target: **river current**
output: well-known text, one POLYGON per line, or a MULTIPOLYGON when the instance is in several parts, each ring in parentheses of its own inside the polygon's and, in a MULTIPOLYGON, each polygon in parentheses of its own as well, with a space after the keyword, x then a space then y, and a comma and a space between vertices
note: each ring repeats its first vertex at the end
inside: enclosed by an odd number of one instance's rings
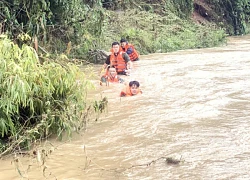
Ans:
MULTIPOLYGON (((235 180, 250 179, 250 64, 250 36, 231 37, 226 45, 221 47, 202 49, 184 50, 171 53, 145 55, 140 57, 140 61, 135 62, 131 76, 123 77, 127 80, 136 80, 140 82, 143 95, 119 98, 119 93, 123 86, 119 84, 107 86, 99 86, 98 81, 95 82, 97 87, 94 97, 107 97, 109 102, 107 111, 101 115, 98 121, 89 123, 86 130, 79 134, 74 135, 70 141, 62 142, 50 140, 54 147, 53 152, 49 154, 44 163, 38 162, 37 158, 25 157, 19 160, 18 164, 10 158, 0 160, 0 180, 35 179, 80 180, 84 179, 93 180, 153 180, 157 179, 162 180, 184 179, 193 180, 229 179, 235 180), (180 164, 169 164, 165 161, 167 157, 180 160, 180 164)), ((98 65, 94 68, 98 69, 102 66, 98 65)))

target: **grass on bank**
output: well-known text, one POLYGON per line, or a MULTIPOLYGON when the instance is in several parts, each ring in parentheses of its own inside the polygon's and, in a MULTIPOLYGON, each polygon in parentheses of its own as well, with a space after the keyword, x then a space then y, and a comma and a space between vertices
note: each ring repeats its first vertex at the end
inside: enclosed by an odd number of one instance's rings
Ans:
POLYGON ((217 27, 211 23, 202 24, 197 24, 190 20, 186 19, 182 19, 170 12, 164 16, 157 14, 144 11, 133 10, 129 10, 125 11, 116 12, 110 11, 107 19, 105 23, 106 28, 103 32, 103 42, 102 46, 105 47, 105 50, 109 50, 113 41, 119 41, 121 37, 126 38, 129 42, 133 43, 138 50, 141 54, 145 54, 159 52, 169 52, 183 49, 212 47, 220 45, 226 42, 226 35, 224 30, 217 27))

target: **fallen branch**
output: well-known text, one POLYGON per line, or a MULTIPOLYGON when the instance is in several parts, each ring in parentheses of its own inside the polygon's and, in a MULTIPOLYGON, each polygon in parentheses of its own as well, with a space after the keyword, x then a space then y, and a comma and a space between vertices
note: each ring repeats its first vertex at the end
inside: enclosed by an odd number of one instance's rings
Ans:
POLYGON ((90 164, 94 164, 95 165, 101 170, 110 171, 114 171, 118 173, 121 173, 125 171, 133 168, 146 166, 147 167, 154 163, 155 163, 160 160, 163 159, 165 159, 166 164, 171 165, 177 165, 181 163, 182 161, 180 157, 180 160, 165 156, 160 157, 156 159, 150 161, 150 162, 142 164, 134 165, 133 165, 129 167, 108 169, 101 166, 96 163, 90 158, 87 155, 86 149, 84 145, 84 147, 85 161, 85 166, 83 170, 86 170, 89 166, 90 168, 90 164))
POLYGON ((180 163, 182 161, 180 160, 174 159, 170 157, 160 157, 160 158, 153 160, 148 163, 136 165, 133 165, 130 167, 126 169, 130 169, 135 167, 146 166, 150 166, 151 164, 156 162, 162 159, 165 159, 166 163, 169 164, 175 164, 176 165, 180 163))

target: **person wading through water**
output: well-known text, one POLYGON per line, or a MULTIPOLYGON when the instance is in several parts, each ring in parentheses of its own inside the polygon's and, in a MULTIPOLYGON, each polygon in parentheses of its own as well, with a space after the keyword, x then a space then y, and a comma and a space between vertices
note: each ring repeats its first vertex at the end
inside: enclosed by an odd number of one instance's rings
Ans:
POLYGON ((131 61, 138 61, 139 59, 139 54, 135 49, 133 45, 128 43, 129 42, 125 39, 121 39, 120 41, 123 52, 126 52, 129 56, 131 61))
POLYGON ((133 64, 130 60, 130 59, 127 53, 122 51, 118 42, 113 42, 112 44, 112 48, 111 53, 107 58, 102 68, 105 69, 106 69, 109 64, 111 66, 109 67, 114 67, 116 70, 117 74, 126 75, 130 75, 130 72, 132 68, 133 64))

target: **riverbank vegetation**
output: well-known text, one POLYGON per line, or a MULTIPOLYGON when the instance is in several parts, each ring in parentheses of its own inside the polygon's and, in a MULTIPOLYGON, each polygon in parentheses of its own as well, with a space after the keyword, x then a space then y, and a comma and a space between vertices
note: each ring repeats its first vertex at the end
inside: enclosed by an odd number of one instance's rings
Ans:
POLYGON ((87 91, 93 86, 90 82, 85 74, 75 65, 69 62, 65 62, 59 57, 53 61, 50 59, 45 60, 41 63, 34 49, 30 46, 24 45, 20 48, 3 35, 0 39, 0 94, 1 99, 0 108, 0 157, 4 154, 10 151, 19 149, 23 147, 29 148, 31 142, 37 139, 42 139, 48 137, 53 133, 60 137, 64 131, 69 135, 74 131, 76 131, 85 126, 88 119, 88 115, 91 111, 91 103, 88 104, 86 100, 87 91))
POLYGON ((250 33, 250 21, 249 23, 250 17, 250 4, 249 0, 213 0, 199 1, 195 0, 197 6, 196 7, 198 11, 200 11, 203 16, 210 21, 216 22, 214 23, 219 26, 225 28, 225 31, 230 35, 242 35, 250 33))
POLYGON ((167 52, 181 49, 209 47, 216 46, 224 43, 226 34, 231 35, 245 34, 249 31, 248 26, 250 14, 250 6, 247 0, 229 0, 225 1, 205 0, 190 0, 186 1, 182 0, 175 1, 171 0, 138 0, 134 1, 128 0, 121 1, 115 0, 95 0, 91 1, 77 0, 73 1, 61 0, 41 0, 37 1, 18 0, 0 1, 0 7, 1 11, 0 16, 0 33, 6 33, 12 39, 19 42, 18 35, 27 33, 32 39, 28 43, 33 46, 37 45, 36 47, 39 53, 46 53, 52 55, 64 53, 71 58, 83 59, 92 62, 97 62, 94 54, 88 53, 95 49, 109 51, 112 42, 118 40, 122 37, 127 38, 138 50, 142 54, 158 52, 167 52))
POLYGON ((93 106, 89 106, 86 102, 87 89, 92 86, 87 77, 74 62, 103 63, 103 59, 97 58, 99 52, 109 51, 112 41, 119 41, 122 37, 133 43, 140 54, 145 54, 159 52, 168 52, 182 49, 212 47, 225 43, 227 35, 241 35, 249 32, 250 5, 247 0, 144 0, 88 0, 39 0, 35 1, 25 0, 2 0, 0 4, 0 51, 1 71, 0 76, 1 88, 0 127, 0 152, 6 152, 11 149, 15 149, 23 145, 28 146, 33 140, 45 137, 51 134, 56 134, 60 136, 65 129, 70 134, 72 130, 76 130, 85 123, 91 107, 96 111, 103 110, 103 105, 108 101, 96 101, 93 106))

